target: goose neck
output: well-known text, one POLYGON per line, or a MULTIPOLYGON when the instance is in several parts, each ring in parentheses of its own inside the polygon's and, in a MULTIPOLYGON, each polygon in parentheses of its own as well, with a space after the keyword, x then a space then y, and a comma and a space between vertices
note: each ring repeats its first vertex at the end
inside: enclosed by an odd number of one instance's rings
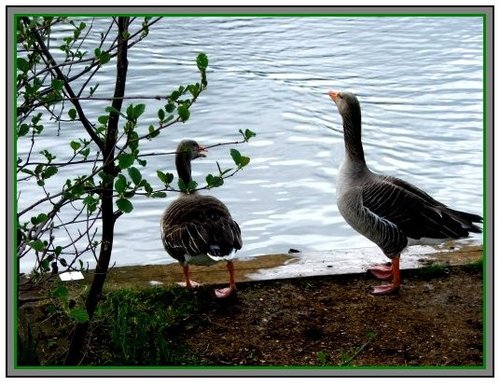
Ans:
POLYGON ((356 163, 365 164, 364 152, 361 137, 361 117, 360 113, 351 113, 350 115, 344 116, 343 120, 343 124, 345 147, 346 156, 348 157, 351 162, 356 163))
POLYGON ((179 179, 180 177, 186 186, 192 181, 191 170, 191 161, 185 153, 178 153, 176 156, 176 167, 179 179))

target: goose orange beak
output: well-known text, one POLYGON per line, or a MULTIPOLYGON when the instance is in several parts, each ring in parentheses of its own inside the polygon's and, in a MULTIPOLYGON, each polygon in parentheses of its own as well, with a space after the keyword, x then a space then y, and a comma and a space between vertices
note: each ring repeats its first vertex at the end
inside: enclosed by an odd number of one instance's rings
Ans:
POLYGON ((337 95, 338 97, 338 92, 330 91, 329 90, 328 94, 333 101, 336 101, 337 95))
POLYGON ((206 157, 206 155, 208 151, 205 147, 200 145, 198 149, 197 153, 199 157, 206 157))

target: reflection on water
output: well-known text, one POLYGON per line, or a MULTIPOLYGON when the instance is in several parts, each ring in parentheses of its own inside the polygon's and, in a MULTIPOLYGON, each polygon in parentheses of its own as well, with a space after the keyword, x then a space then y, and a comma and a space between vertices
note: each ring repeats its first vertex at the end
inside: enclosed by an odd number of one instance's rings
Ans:
MULTIPOLYGON (((242 228, 244 244, 241 254, 245 256, 286 251, 290 248, 313 251, 372 246, 370 242, 350 229, 340 216, 335 203, 335 182, 338 168, 343 156, 342 134, 325 128, 340 129, 340 117, 326 93, 330 89, 353 91, 358 95, 362 106, 365 149, 368 164, 375 171, 399 176, 423 188, 436 198, 454 207, 482 214, 483 155, 482 82, 482 19, 478 17, 389 17, 207 18, 183 18, 169 17, 154 26, 144 43, 130 51, 127 95, 160 95, 169 92, 181 83, 196 80, 195 55, 202 50, 209 56, 208 89, 191 109, 191 118, 184 126, 177 126, 144 146, 143 151, 173 150, 181 139, 191 137, 206 145, 238 138, 238 129, 252 129, 258 136, 238 149, 251 158, 251 164, 222 187, 208 192, 225 202, 242 228)), ((162 247, 159 234, 159 216, 175 195, 170 195, 167 200, 136 199, 134 212, 118 220, 113 261, 120 265, 171 262, 162 247)), ((201 182, 203 175, 216 170, 215 159, 228 168, 232 162, 226 147, 211 149, 209 157, 193 163, 194 177, 201 182)), ((41 150, 57 141, 63 143, 53 151, 62 159, 67 152, 66 143, 79 135, 77 126, 67 125, 58 136, 48 131, 37 144, 41 150)), ((173 170, 173 158, 166 156, 149 159, 144 175, 155 179, 156 169, 173 170)), ((100 96, 112 94, 113 70, 101 73, 100 96)), ((150 101, 142 124, 145 128, 156 120, 156 111, 163 103, 150 101)), ((19 206, 27 206, 36 190, 21 190, 19 206)), ((92 103, 91 118, 101 115, 107 103, 97 101, 92 103)), ((58 178, 74 175, 74 170, 61 169, 58 178)), ((26 153, 28 142, 19 147, 19 155, 26 153)))

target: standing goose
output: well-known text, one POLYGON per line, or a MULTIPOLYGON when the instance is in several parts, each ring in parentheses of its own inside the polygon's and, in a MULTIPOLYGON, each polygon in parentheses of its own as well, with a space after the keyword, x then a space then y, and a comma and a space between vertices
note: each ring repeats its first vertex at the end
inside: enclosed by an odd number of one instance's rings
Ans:
MULTIPOLYGON (((228 209, 221 201, 214 197, 201 195, 196 192, 182 193, 165 211, 161 220, 161 233, 162 241, 166 251, 182 265, 185 278, 185 286, 190 289, 199 286, 199 283, 189 280, 189 264, 203 265, 207 266, 223 259, 242 247, 241 231, 238 225, 232 218, 228 209)), ((175 162, 179 178, 187 185, 192 181, 191 174, 191 161, 199 157, 205 157, 205 148, 192 140, 182 140, 177 148, 175 162)), ((218 299, 230 296, 236 289, 233 263, 227 259, 227 266, 230 276, 230 283, 228 288, 214 290, 218 299)))
POLYGON ((361 138, 361 112, 360 105, 355 95, 347 92, 336 92, 330 91, 329 95, 336 105, 343 121, 345 148, 345 157, 340 168, 336 187, 337 203, 340 212, 349 225, 379 246, 386 256, 391 259, 391 266, 380 265, 369 270, 378 278, 386 280, 392 279, 391 283, 375 287, 373 294, 388 294, 398 289, 400 285, 400 277, 399 260, 401 252, 409 245, 421 243, 438 243, 448 239, 456 239, 466 237, 472 232, 479 233, 483 230, 473 223, 482 223, 481 216, 451 209, 436 200, 420 189, 398 178, 376 174, 370 171, 366 165, 361 138))

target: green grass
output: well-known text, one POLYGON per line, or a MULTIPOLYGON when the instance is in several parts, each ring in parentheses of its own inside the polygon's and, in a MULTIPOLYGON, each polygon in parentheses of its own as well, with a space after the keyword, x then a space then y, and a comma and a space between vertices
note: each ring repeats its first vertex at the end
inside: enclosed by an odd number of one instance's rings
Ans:
POLYGON ((364 349, 364 348, 376 338, 376 333, 370 330, 368 330, 365 335, 367 340, 361 345, 348 351, 341 352, 340 358, 341 362, 340 362, 339 366, 352 366, 354 360, 364 349))
POLYGON ((101 304, 95 318, 95 323, 103 337, 108 337, 110 353, 109 363, 115 365, 181 365, 185 364, 192 365, 197 362, 186 350, 181 335, 186 327, 196 322, 196 314, 207 307, 211 300, 202 289, 193 293, 179 288, 164 289, 160 287, 140 291, 124 289, 109 293, 101 304))
POLYGON ((468 271, 469 272, 482 272, 483 270, 483 260, 482 258, 470 263, 463 266, 464 270, 468 271))
MULTIPOLYGON (((91 322, 84 352, 85 358, 81 365, 118 366, 170 366, 197 365, 200 363, 186 345, 184 335, 191 329, 195 329, 199 322, 199 314, 208 310, 215 304, 211 289, 201 287, 192 292, 174 285, 169 288, 151 288, 139 290, 121 289, 105 292, 91 322)), ((18 366, 58 366, 63 364, 75 320, 59 307, 48 301, 46 303, 23 313, 27 329, 21 332, 19 340, 23 347, 18 348, 18 366), (36 332, 31 330, 30 323, 37 323, 36 332), (41 324, 37 318, 46 318, 41 324)))
POLYGON ((442 277, 449 274, 449 270, 448 265, 447 265, 443 263, 433 263, 429 265, 420 269, 419 272, 420 277, 425 280, 429 280, 435 278, 442 277))

